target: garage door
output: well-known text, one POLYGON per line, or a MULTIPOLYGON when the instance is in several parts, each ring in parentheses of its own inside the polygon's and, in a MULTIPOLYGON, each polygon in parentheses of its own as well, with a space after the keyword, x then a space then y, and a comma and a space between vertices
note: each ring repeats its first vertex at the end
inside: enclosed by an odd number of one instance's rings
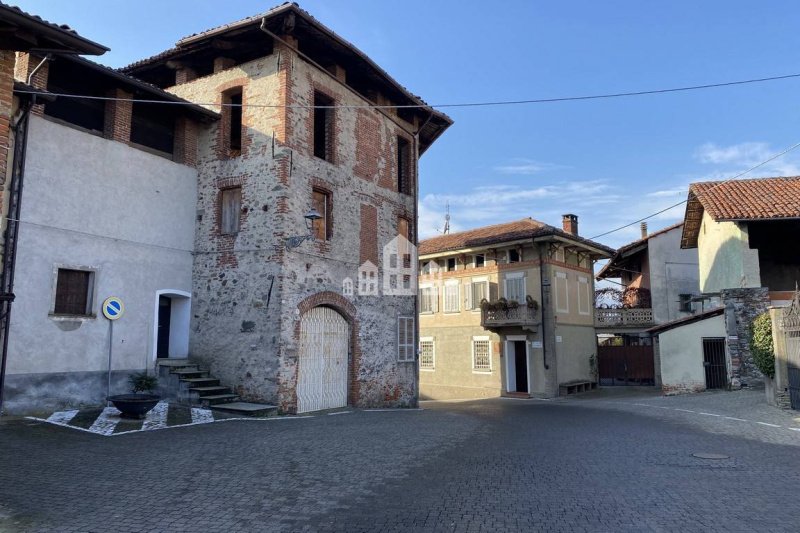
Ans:
POLYGON ((349 325, 345 319, 333 309, 325 307, 316 307, 301 317, 297 389, 298 404, 297 409, 299 413, 347 406, 348 359, 350 338, 349 325))

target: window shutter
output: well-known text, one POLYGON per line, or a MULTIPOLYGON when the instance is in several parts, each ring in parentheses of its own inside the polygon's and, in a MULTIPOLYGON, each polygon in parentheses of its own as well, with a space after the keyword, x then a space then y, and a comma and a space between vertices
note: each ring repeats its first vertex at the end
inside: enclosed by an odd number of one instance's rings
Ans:
POLYGON ((473 309, 473 283, 465 283, 465 307, 468 311, 473 309))
POLYGON ((438 312, 439 310, 439 290, 438 285, 437 287, 433 287, 431 291, 433 300, 432 305, 432 309, 434 313, 438 312))
POLYGON ((402 362, 415 361, 415 355, 414 351, 416 343, 414 341, 415 334, 414 329, 414 317, 398 317, 398 361, 402 362))
POLYGON ((226 189, 221 192, 221 234, 238 234, 239 228, 241 205, 241 188, 236 188, 226 189))
POLYGON ((498 291, 499 288, 497 283, 489 283, 489 295, 487 299, 491 301, 495 301, 499 298, 498 291))

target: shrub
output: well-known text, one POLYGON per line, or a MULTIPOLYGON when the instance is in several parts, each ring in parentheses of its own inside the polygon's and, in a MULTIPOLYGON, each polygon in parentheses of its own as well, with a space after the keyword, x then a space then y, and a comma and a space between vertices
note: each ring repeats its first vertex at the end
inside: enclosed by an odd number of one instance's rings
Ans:
POLYGON ((129 376, 129 382, 132 392, 135 393, 150 391, 156 388, 158 380, 155 376, 148 375, 145 371, 140 373, 136 373, 129 376))
POLYGON ((756 318, 753 323, 751 329, 751 336, 750 347, 756 367, 766 376, 773 378, 775 373, 775 360, 773 348, 772 327, 771 319, 769 313, 763 313, 756 318))

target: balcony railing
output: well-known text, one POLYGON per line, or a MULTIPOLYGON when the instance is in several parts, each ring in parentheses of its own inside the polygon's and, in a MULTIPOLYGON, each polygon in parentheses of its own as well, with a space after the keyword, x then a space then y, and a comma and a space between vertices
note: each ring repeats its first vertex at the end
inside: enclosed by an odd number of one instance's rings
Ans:
POLYGON ((630 308, 628 309, 595 309, 595 326, 599 328, 626 327, 645 327, 654 325, 653 314, 652 308, 630 308))
POLYGON ((482 309, 481 314, 481 325, 485 328, 490 329, 504 327, 522 327, 525 329, 533 329, 538 323, 537 315, 539 311, 535 308, 529 307, 525 305, 518 306, 520 307, 503 309, 482 309))

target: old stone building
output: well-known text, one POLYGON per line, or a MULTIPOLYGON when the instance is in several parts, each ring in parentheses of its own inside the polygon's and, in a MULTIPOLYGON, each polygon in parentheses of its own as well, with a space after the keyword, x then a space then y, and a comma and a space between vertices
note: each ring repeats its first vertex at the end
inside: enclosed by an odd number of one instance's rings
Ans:
POLYGON ((361 52, 293 4, 284 4, 266 13, 183 38, 172 49, 127 67, 122 71, 210 109, 221 110, 222 120, 197 132, 198 199, 196 217, 191 314, 190 353, 244 399, 277 403, 283 412, 298 412, 342 406, 403 406, 417 402, 416 367, 413 351, 401 349, 399 338, 414 337, 415 295, 342 295, 343 281, 357 279, 359 266, 367 261, 383 269, 382 248, 399 234, 416 243, 417 159, 452 122, 405 89, 361 52))

